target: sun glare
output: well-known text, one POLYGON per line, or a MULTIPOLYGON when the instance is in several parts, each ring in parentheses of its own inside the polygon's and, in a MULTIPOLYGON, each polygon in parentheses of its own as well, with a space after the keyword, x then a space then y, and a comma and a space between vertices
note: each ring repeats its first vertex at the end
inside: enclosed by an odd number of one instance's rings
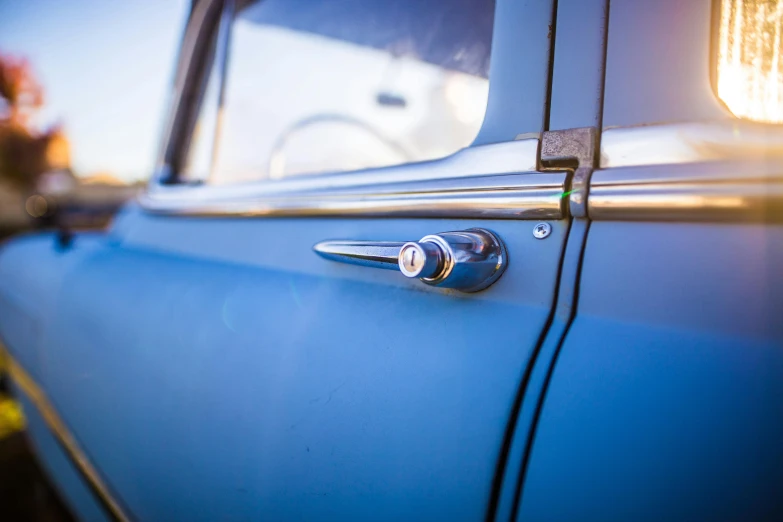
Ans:
POLYGON ((722 0, 721 14, 717 87, 719 96, 736 116, 771 123, 783 123, 783 66, 781 33, 783 29, 783 0, 722 0))

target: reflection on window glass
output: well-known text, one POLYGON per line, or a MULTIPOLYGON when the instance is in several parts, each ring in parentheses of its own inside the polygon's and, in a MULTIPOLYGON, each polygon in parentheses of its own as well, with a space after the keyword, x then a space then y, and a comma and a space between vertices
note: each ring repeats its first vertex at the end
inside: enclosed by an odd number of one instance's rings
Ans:
POLYGON ((765 122, 783 123, 783 42, 780 37, 783 27, 783 0, 722 0, 718 70, 718 95, 735 115, 765 122))
POLYGON ((421 0, 266 0, 240 9, 232 26, 221 130, 210 181, 224 183, 325 172, 346 171, 440 158, 469 145, 479 130, 487 103, 489 54, 495 2, 487 0, 456 0, 448 2, 421 0))

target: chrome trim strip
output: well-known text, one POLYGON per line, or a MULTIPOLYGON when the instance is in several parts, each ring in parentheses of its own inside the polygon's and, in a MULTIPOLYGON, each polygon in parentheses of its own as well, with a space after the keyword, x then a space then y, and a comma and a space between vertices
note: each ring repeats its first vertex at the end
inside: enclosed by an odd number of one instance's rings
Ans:
POLYGON ((711 122, 694 122, 636 127, 604 129, 601 139, 600 169, 636 166, 687 163, 742 159, 755 159, 759 157, 783 157, 783 125, 764 124, 739 120, 728 120, 711 122))
POLYGON ((522 140, 465 149, 445 159, 356 172, 303 177, 277 181, 263 180, 257 182, 222 186, 152 186, 139 198, 142 208, 158 214, 209 216, 357 216, 470 217, 513 219, 560 219, 565 215, 563 201, 567 172, 537 173, 538 140, 522 140))
POLYGON ((257 198, 193 201, 189 199, 157 201, 149 198, 142 200, 142 204, 148 211, 163 214, 206 216, 381 216, 528 219, 559 219, 563 217, 564 173, 552 184, 550 175, 536 174, 505 175, 503 187, 487 187, 477 179, 477 187, 469 187, 462 190, 441 190, 428 186, 427 182, 404 184, 392 187, 368 187, 365 192, 351 191, 347 193, 335 192, 273 196, 257 198))
POLYGON ((38 410, 47 425, 68 454, 72 463, 80 470, 96 495, 99 502, 115 520, 126 521, 133 520, 116 500, 69 430, 44 393, 34 380, 16 361, 8 352, 6 348, 0 342, 0 352, 7 360, 9 373, 13 381, 38 410))
POLYGON ((588 212, 591 219, 598 220, 691 221, 728 222, 783 222, 783 158, 771 159, 748 160, 622 168, 597 171, 592 176, 588 201, 588 212))

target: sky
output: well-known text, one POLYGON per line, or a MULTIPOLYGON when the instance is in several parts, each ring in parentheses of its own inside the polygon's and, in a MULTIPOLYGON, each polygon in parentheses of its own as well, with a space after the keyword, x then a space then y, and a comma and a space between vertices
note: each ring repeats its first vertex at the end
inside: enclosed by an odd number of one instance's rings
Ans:
POLYGON ((174 63, 190 0, 0 0, 0 53, 28 58, 44 91, 46 104, 38 121, 41 127, 61 123, 70 142, 72 166, 75 174, 85 176, 106 172, 128 182, 149 178, 154 165, 164 117, 173 79, 174 63))

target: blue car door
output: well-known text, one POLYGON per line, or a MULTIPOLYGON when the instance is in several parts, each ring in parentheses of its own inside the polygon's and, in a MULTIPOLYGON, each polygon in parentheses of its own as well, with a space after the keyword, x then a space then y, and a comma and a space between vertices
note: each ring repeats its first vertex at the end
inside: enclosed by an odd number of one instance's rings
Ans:
MULTIPOLYGON (((9 245, 2 256, 6 292, 13 293, 14 275, 27 251, 41 252, 40 270, 50 281, 32 349, 17 357, 59 418, 57 425, 70 434, 66 448, 79 453, 115 516, 143 520, 247 519, 292 520, 476 520, 492 516, 506 491, 502 481, 518 406, 531 363, 552 316, 561 261, 569 231, 567 169, 542 169, 539 156, 540 134, 546 129, 555 6, 553 0, 328 2, 266 0, 262 3, 195 1, 178 61, 171 115, 167 121, 159 172, 138 205, 127 207, 106 236, 78 235, 70 247, 58 250, 50 236, 34 237, 9 245)), ((25 346, 13 324, 3 324, 3 335, 13 355, 25 346)))
POLYGON ((613 0, 610 4, 600 167, 592 176, 587 204, 588 225, 576 314, 553 365, 547 393, 541 395, 537 430, 529 453, 517 520, 782 520, 783 452, 780 441, 783 436, 783 269, 783 198, 783 133, 778 112, 777 123, 752 123, 737 116, 775 118, 772 111, 781 101, 768 98, 745 113, 764 86, 743 90, 743 82, 763 80, 761 73, 771 67, 760 50, 780 51, 760 43, 781 33, 780 6, 775 16, 763 14, 770 4, 740 1, 613 0), (736 67, 746 61, 757 74, 742 77, 736 67))

